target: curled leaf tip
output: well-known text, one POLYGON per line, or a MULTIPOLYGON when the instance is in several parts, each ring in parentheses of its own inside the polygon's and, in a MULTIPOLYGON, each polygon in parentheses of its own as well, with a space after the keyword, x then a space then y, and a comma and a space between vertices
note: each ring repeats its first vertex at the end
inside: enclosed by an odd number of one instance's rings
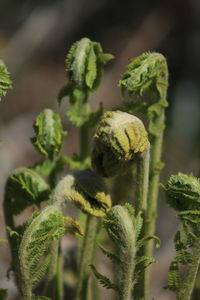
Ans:
POLYGON ((130 95, 145 95, 154 100, 158 101, 161 97, 162 100, 168 85, 168 70, 167 63, 165 58, 162 54, 155 52, 146 52, 135 58, 131 62, 127 67, 127 69, 122 76, 121 80, 119 81, 119 85, 123 95, 126 91, 130 95))
POLYGON ((92 156, 92 164, 95 171, 106 177, 114 176, 120 172, 126 170, 128 166, 137 154, 142 153, 147 150, 150 146, 148 139, 147 133, 143 124, 141 120, 134 116, 125 112, 119 111, 114 112, 110 111, 105 113, 100 121, 94 136, 94 144, 92 156))
POLYGON ((78 88, 87 90, 91 91, 96 89, 99 84, 103 70, 103 65, 107 63, 107 62, 114 57, 112 55, 103 53, 100 43, 94 42, 87 38, 82 38, 81 40, 73 44, 67 56, 66 61, 66 71, 70 82, 74 84, 78 88))
POLYGON ((50 158, 51 159, 58 155, 61 149, 63 143, 63 139, 66 134, 66 133, 63 129, 61 122, 60 116, 56 113, 50 109, 44 109, 38 116, 33 126, 36 135, 31 140, 36 149, 43 155, 50 158))
POLYGON ((83 235, 83 232, 81 228, 79 223, 75 220, 72 218, 68 216, 67 217, 63 217, 64 226, 65 226, 67 232, 73 233, 77 233, 81 235, 83 235))
POLYGON ((11 81, 9 72, 8 72, 6 67, 3 61, 0 58, 0 101, 2 97, 6 95, 8 89, 12 88, 12 81, 11 81))
POLYGON ((74 174, 70 174, 63 178, 58 184, 55 190, 54 195, 54 202, 58 204, 58 205, 62 205, 66 202, 73 203, 85 212, 98 217, 103 217, 110 208, 111 206, 111 198, 107 191, 107 189, 102 179, 96 174, 92 171, 88 169, 83 171, 75 172, 74 174))
POLYGON ((22 167, 18 168, 11 173, 7 180, 6 187, 6 195, 5 199, 6 203, 10 208, 10 209, 14 215, 18 215, 21 211, 30 205, 39 205, 43 201, 48 201, 50 194, 50 190, 49 186, 41 176, 35 171, 28 168, 22 167))
POLYGON ((164 187, 167 197, 167 201, 170 206, 176 210, 180 211, 189 210, 199 210, 200 208, 200 180, 192 175, 193 174, 188 175, 181 173, 176 174, 178 175, 172 175, 165 186, 164 187))

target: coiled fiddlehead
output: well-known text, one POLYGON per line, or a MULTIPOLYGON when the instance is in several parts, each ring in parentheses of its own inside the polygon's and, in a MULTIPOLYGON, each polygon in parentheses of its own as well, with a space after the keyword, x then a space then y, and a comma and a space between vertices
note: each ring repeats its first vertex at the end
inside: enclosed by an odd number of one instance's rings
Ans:
POLYGON ((120 173, 120 171, 125 171, 130 164, 137 155, 146 151, 149 147, 149 142, 147 137, 147 133, 142 122, 136 117, 124 112, 118 111, 113 112, 106 112, 99 123, 96 131, 94 137, 94 144, 92 156, 92 165, 95 171, 106 177, 110 177, 120 173))
POLYGON ((180 211, 189 210, 199 210, 200 208, 200 179, 195 177, 191 174, 192 175, 188 175, 181 173, 176 174, 178 175, 172 175, 165 186, 163 186, 166 192, 167 197, 167 201, 170 206, 176 210, 180 211))
MULTIPOLYGON (((110 208, 111 206, 111 199, 106 187, 102 179, 96 174, 92 171, 88 169, 88 170, 81 171, 66 175, 57 185, 54 192, 53 196, 53 200, 54 206, 58 207, 60 210, 67 204, 74 204, 84 212, 88 213, 87 221, 84 238, 82 250, 80 254, 80 259, 78 277, 77 287, 76 292, 76 299, 86 299, 87 290, 89 277, 89 268, 88 266, 92 261, 94 246, 94 244, 97 232, 97 225, 98 225, 96 217, 103 217, 110 208)), ((50 271, 51 275, 49 279, 50 283, 52 281, 55 275, 56 269, 56 265, 52 263, 50 267, 50 271)), ((54 244, 52 250, 55 256, 58 250, 58 245, 54 244)))
POLYGON ((176 256, 172 261, 170 265, 168 277, 168 283, 167 288, 175 292, 178 299, 188 300, 191 299, 193 289, 199 265, 200 261, 200 217, 199 219, 200 213, 199 209, 200 207, 200 180, 192 175, 187 175, 179 172, 177 175, 172 175, 165 186, 163 186, 166 192, 167 200, 168 204, 174 209, 179 211, 178 215, 181 222, 181 229, 175 234, 174 243, 176 251, 176 256), (186 278, 182 277, 180 266, 185 264, 186 278))
MULTIPOLYGON (((157 203, 160 172, 163 167, 161 160, 163 133, 165 126, 165 109, 168 105, 166 98, 167 97, 168 79, 168 68, 166 60, 162 54, 155 52, 146 52, 131 61, 119 82, 124 100, 125 106, 129 112, 134 112, 139 111, 145 113, 149 122, 148 130, 151 144, 150 159, 150 173, 149 188, 145 230, 147 236, 155 233, 155 221, 157 213, 157 203), (142 98, 137 96, 144 96, 142 98)), ((150 241, 145 250, 146 255, 151 256, 153 251, 153 245, 150 241)), ((149 270, 147 270, 145 282, 145 294, 148 289, 149 283, 149 270)))
POLYGON ((12 81, 11 81, 9 72, 8 72, 6 67, 2 60, 0 60, 0 101, 2 97, 6 95, 8 89, 12 88, 12 81))
POLYGON ((111 206, 111 199, 106 187, 102 179, 96 174, 92 170, 87 169, 87 170, 76 172, 74 174, 65 176, 58 184, 56 188, 54 193, 53 200, 56 206, 63 207, 67 203, 72 203, 79 207, 83 211, 97 217, 103 217, 110 208, 111 206))
POLYGON ((87 38, 82 38, 81 40, 75 43, 72 46, 69 51, 66 60, 66 71, 69 82, 67 85, 62 88, 58 96, 59 103, 65 96, 69 96, 70 100, 70 107, 67 115, 72 123, 76 126, 79 127, 83 126, 85 123, 92 122, 96 119, 98 120, 101 115, 102 111, 101 105, 99 109, 96 113, 90 113, 88 103, 88 98, 90 93, 95 91, 98 87, 100 83, 103 72, 103 68, 106 63, 114 57, 110 54, 103 53, 100 43, 94 42, 87 38))
POLYGON ((35 207, 39 207, 42 201, 46 201, 49 200, 50 194, 50 190, 49 186, 40 175, 37 174, 33 169, 25 168, 19 168, 13 171, 8 178, 6 184, 4 200, 4 214, 6 222, 8 233, 8 238, 11 250, 12 257, 11 268, 15 271, 16 282, 20 291, 21 289, 21 283, 20 279, 19 266, 18 251, 22 233, 24 229, 24 226, 20 227, 15 225, 14 216, 19 215, 26 207, 34 205, 35 207))
MULTIPOLYGON (((146 52, 134 59, 132 61, 127 67, 127 69, 124 73, 121 80, 119 81, 119 85, 121 89, 123 95, 126 91, 131 96, 136 95, 136 96, 140 95, 145 95, 150 98, 144 103, 143 101, 143 106, 149 106, 154 103, 165 97, 165 91, 168 85, 168 70, 166 60, 162 54, 154 52, 146 52)), ((140 101, 139 99, 135 101, 140 101)))
MULTIPOLYGON (((117 205, 112 208, 107 214, 104 220, 104 226, 109 236, 114 243, 117 251, 116 254, 108 250, 101 246, 100 247, 104 254, 108 256, 117 267, 118 274, 117 283, 112 283, 109 278, 99 273, 93 265, 91 265, 94 274, 101 284, 106 288, 110 289, 114 289, 117 293, 120 300, 130 300, 133 290, 134 286, 140 282, 142 274, 145 268, 150 264, 155 261, 152 257, 141 256, 137 256, 139 250, 145 243, 147 241, 152 238, 158 240, 155 236, 140 238, 140 234, 142 229, 143 221, 141 216, 141 212, 136 215, 133 207, 129 204, 125 204, 124 206, 117 205)), ((140 299, 137 295, 135 299, 140 299)))
POLYGON ((31 140, 36 149, 46 158, 53 160, 59 153, 63 144, 63 139, 66 134, 66 133, 63 129, 61 122, 60 116, 56 113, 54 112, 50 109, 44 109, 38 116, 36 120, 33 125, 34 130, 36 135, 31 140))
POLYGON ((32 299, 32 289, 43 277, 49 265, 52 258, 51 253, 49 250, 53 240, 57 240, 67 231, 72 231, 76 232, 81 233, 80 227, 77 222, 72 219, 68 217, 63 217, 60 210, 53 205, 49 205, 42 210, 30 223, 24 233, 19 247, 19 260, 21 280, 21 290, 23 299, 26 300, 32 299))

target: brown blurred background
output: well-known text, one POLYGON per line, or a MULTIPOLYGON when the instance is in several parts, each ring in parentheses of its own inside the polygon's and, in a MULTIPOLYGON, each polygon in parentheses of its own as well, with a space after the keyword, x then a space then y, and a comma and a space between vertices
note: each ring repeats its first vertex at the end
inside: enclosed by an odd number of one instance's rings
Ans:
MULTIPOLYGON (((41 109, 49 107, 54 109, 62 114, 64 126, 69 132, 66 141, 64 152, 70 154, 78 150, 77 132, 73 129, 64 115, 67 105, 66 101, 59 109, 56 100, 56 95, 66 81, 64 66, 65 56, 71 44, 75 41, 85 36, 101 43, 104 51, 114 54, 116 58, 107 66, 101 86, 97 92, 92 96, 91 102, 94 108, 101 101, 107 109, 113 107, 120 107, 121 101, 117 82, 130 59, 145 51, 153 50, 162 52, 167 58, 170 72, 170 83, 168 97, 170 106, 167 110, 167 127, 165 137, 163 160, 167 164, 162 174, 162 182, 166 181, 170 174, 180 171, 198 175, 200 167, 200 61, 200 0, 165 0, 161 1, 151 0, 126 0, 122 1, 106 0, 0 0, 0 58, 4 59, 13 79, 13 89, 7 93, 6 97, 0 104, 0 136, 3 142, 0 146, 0 198, 2 202, 4 184, 10 170, 16 167, 24 165, 29 166, 39 157, 28 140, 33 134, 32 123, 41 109)), ((152 293, 155 299, 163 300, 168 299, 174 299, 173 294, 164 290, 169 263, 174 254, 172 243, 172 237, 177 229, 178 223, 174 212, 166 206, 162 192, 159 201, 159 212, 157 234, 162 239, 162 247, 155 252, 159 262, 154 265, 154 276, 152 282, 152 293)), ((7 244, 0 244, 0 287, 9 288, 9 299, 17 299, 15 295, 15 288, 11 277, 9 281, 6 277, 6 272, 9 266, 9 253, 7 244)), ((2 209, 0 215, 0 237, 5 237, 5 232, 2 209)), ((102 300, 107 299, 113 293, 107 292, 102 300)))

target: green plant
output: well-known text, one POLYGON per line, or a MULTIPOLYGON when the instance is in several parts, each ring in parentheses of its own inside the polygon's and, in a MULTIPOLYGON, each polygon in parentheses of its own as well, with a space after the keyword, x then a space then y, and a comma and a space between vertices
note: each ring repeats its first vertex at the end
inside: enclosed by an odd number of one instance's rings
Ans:
POLYGON ((199 236, 200 232, 200 221, 199 217, 200 213, 199 209, 200 207, 200 180, 191 175, 187 175, 180 173, 176 175, 172 175, 165 186, 163 186, 166 192, 168 202, 171 207, 179 211, 178 216, 181 222, 181 229, 176 234, 174 240, 174 244, 176 251, 176 256, 172 261, 169 269, 168 282, 167 288, 175 292, 178 299, 182 299, 186 300, 191 299, 192 293, 200 262, 200 240, 199 236), (187 274, 185 280, 183 277, 180 266, 184 264, 187 268, 187 274))
MULTIPOLYGON (((31 166, 18 168, 10 173, 5 186, 4 203, 4 213, 11 255, 11 267, 15 275, 15 281, 22 300, 64 300, 67 296, 65 292, 66 283, 64 279, 69 276, 68 261, 65 261, 61 248, 60 240, 64 234, 74 234, 79 238, 77 256, 77 270, 73 270, 76 281, 73 286, 75 300, 90 300, 95 298, 97 293, 97 285, 91 285, 90 281, 97 279, 105 288, 114 289, 119 300, 147 300, 150 277, 150 266, 154 261, 152 240, 156 240, 156 247, 160 244, 159 238, 154 235, 160 172, 163 166, 161 155, 164 125, 168 79, 167 63, 163 55, 153 52, 144 53, 130 63, 119 82, 124 100, 124 110, 103 112, 102 103, 97 111, 92 111, 89 100, 90 94, 94 92, 100 84, 104 65, 114 56, 104 53, 99 43, 83 38, 72 46, 66 58, 67 83, 58 94, 58 100, 60 104, 64 97, 69 97, 69 106, 66 115, 79 132, 79 152, 70 157, 62 153, 62 147, 67 133, 63 127, 60 115, 49 108, 40 112, 33 125, 35 136, 31 138, 32 144, 41 155, 41 159, 31 166), (116 269, 116 277, 114 281, 99 272, 98 260, 94 256, 97 243, 103 253, 112 261, 116 269), (16 217, 32 206, 33 212, 22 225, 18 225, 16 217), (65 214, 71 204, 80 210, 81 214, 78 221, 65 214), (111 195, 116 195, 112 188, 122 184, 121 190, 124 198, 122 202, 120 196, 113 199, 114 206, 112 206, 111 195), (140 111, 148 117, 148 131, 136 115, 140 111), (129 193, 134 200, 130 204, 126 198, 129 193), (90 276, 93 271, 94 277, 90 276), (126 176, 130 177, 128 182, 126 176)), ((171 263, 167 288, 175 292, 178 299, 190 300, 200 260, 199 224, 200 220, 200 181, 192 175, 179 174, 172 176, 164 187, 169 205, 179 211, 178 215, 181 225, 174 239, 176 256, 171 263), (187 268, 186 276, 182 278, 180 264, 185 264, 187 268)), ((6 89, 12 86, 6 70, 3 65, 0 69, 0 95, 5 95, 6 89)), ((0 299, 5 299, 7 293, 6 289, 0 289, 0 299)), ((7 242, 4 238, 0 242, 7 242)))
MULTIPOLYGON (((167 97, 168 79, 168 69, 166 59, 162 54, 154 52, 146 52, 131 61, 121 79, 119 82, 124 100, 125 107, 131 112, 142 112, 147 116, 149 123, 149 128, 148 128, 151 147, 150 172, 149 179, 149 188, 145 222, 145 234, 150 235, 155 233, 155 223, 157 212, 157 203, 160 173, 163 167, 163 163, 161 161, 163 134, 165 126, 165 109, 168 105, 166 97, 167 97), (136 97, 132 99, 129 98, 134 96, 145 96, 145 98, 143 99, 136 97)), ((144 280, 144 295, 149 288, 150 274, 150 269, 147 269, 144 280)), ((146 255, 152 255, 153 249, 153 245, 151 241, 148 242, 144 251, 146 255)))

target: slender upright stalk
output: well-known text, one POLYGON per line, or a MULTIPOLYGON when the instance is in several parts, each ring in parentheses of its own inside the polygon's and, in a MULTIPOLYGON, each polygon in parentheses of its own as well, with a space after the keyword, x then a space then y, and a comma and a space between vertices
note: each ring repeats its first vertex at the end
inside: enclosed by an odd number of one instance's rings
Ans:
MULTIPOLYGON (((165 121, 165 108, 162 106, 160 114, 155 121, 155 126, 160 129, 159 134, 152 136, 151 145, 151 154, 150 169, 149 190, 147 203, 147 207, 145 221, 145 234, 146 236, 155 234, 155 229, 157 213, 157 203, 159 187, 160 176, 160 172, 162 167, 161 160, 162 149, 163 137, 163 133, 165 121)), ((150 282, 151 267, 147 267, 145 271, 145 280, 144 278, 145 285, 144 287, 145 291, 148 291, 150 282)), ((148 256, 152 256, 153 252, 153 241, 151 240, 145 244, 144 255, 148 256)))
MULTIPOLYGON (((82 161, 87 158, 88 154, 89 156, 90 148, 90 137, 89 128, 87 123, 86 123, 81 126, 79 131, 80 153, 80 158, 82 161)), ((85 114, 89 114, 90 109, 89 104, 88 102, 87 105, 85 108, 85 114)))
POLYGON ((189 266, 189 268, 186 281, 184 284, 184 288, 181 289, 178 296, 178 300, 189 300, 191 299, 194 286, 200 262, 200 241, 197 241, 194 247, 195 247, 193 252, 192 255, 192 262, 189 266))
MULTIPOLYGON (((13 269, 14 269, 17 287, 19 291, 19 293, 22 293, 22 289, 20 277, 20 271, 18 253, 18 237, 16 236, 11 236, 8 232, 8 239, 11 252, 11 264, 13 269)), ((7 192, 5 192, 4 202, 3 205, 5 221, 5 222, 8 228, 14 231, 15 231, 15 224, 14 219, 11 208, 10 204, 10 200, 8 194, 7 196, 7 192)))
MULTIPOLYGON (((141 210, 143 213, 144 221, 146 217, 147 201, 148 192, 149 184, 149 167, 150 153, 149 149, 142 153, 141 153, 137 161, 137 179, 136 183, 137 185, 136 190, 136 194, 135 209, 137 215, 141 210)), ((145 277, 143 277, 143 279, 137 289, 136 287, 134 291, 135 296, 140 297, 146 299, 146 296, 147 292, 145 288, 145 277)), ((142 249, 140 252, 141 256, 144 255, 144 251, 142 249)))
POLYGON ((133 277, 135 265, 135 262, 133 254, 135 250, 135 247, 130 247, 127 254, 126 255, 126 261, 122 262, 124 263, 124 267, 123 268, 124 272, 121 273, 121 276, 119 284, 120 290, 120 296, 119 300, 129 300, 133 299, 131 298, 133 286, 133 277))
POLYGON ((149 149, 139 155, 137 162, 137 182, 136 194, 135 209, 136 213, 143 210, 144 211, 146 210, 147 204, 147 199, 149 183, 149 157, 150 159, 149 153, 149 149))
POLYGON ((86 223, 86 227, 85 232, 84 239, 81 251, 79 266, 78 277, 77 287, 76 294, 76 300, 87 300, 89 295, 88 288, 89 272, 90 274, 89 264, 93 263, 92 262, 93 257, 94 253, 94 246, 96 235, 98 225, 98 221, 97 218, 88 215, 86 223))
POLYGON ((59 240, 58 242, 57 240, 52 242, 50 252, 51 250, 51 260, 49 268, 48 276, 44 290, 45 290, 44 293, 46 296, 52 297, 56 300, 62 300, 62 298, 55 298, 56 296, 58 290, 57 277, 58 259, 59 253, 58 255, 59 244, 59 240))
MULTIPOLYGON (((133 60, 127 67, 127 69, 119 82, 121 88, 122 94, 126 98, 127 93, 129 95, 139 96, 143 95, 147 96, 147 101, 137 101, 132 103, 132 110, 141 111, 147 110, 146 111, 149 121, 149 130, 151 146, 151 153, 149 190, 146 213, 145 220, 145 226, 144 230, 145 235, 153 235, 155 230, 155 225, 157 210, 157 203, 160 173, 162 167, 161 158, 164 124, 165 119, 164 112, 167 105, 166 96, 168 85, 168 69, 166 59, 162 54, 155 52, 145 52, 133 60), (149 103, 149 98, 152 101, 149 103)), ((153 246, 152 241, 148 241, 145 246, 144 255, 148 256, 152 256, 153 250, 153 246)), ((150 268, 146 268, 144 281, 145 285, 145 291, 148 291, 149 282, 150 268)), ((125 101, 125 105, 129 108, 130 101, 125 101)))

